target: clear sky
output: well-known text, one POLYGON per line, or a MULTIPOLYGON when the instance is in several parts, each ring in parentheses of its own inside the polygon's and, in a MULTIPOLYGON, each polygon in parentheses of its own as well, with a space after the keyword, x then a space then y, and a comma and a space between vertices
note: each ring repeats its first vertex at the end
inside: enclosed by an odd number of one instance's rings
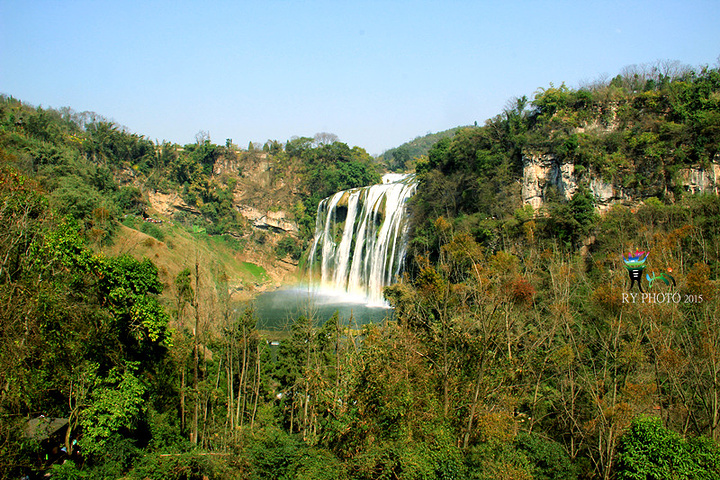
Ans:
POLYGON ((531 95, 540 87, 564 82, 572 88, 605 75, 615 76, 624 66, 663 60, 677 60, 695 67, 703 65, 717 66, 720 53, 720 1, 382 1, 130 1, 62 1, 0 0, 0 92, 38 106, 94 111, 150 139, 184 144, 194 142, 197 131, 208 131, 214 143, 224 143, 227 137, 244 148, 249 141, 262 142, 331 131, 345 142, 375 155, 420 135, 485 120, 499 113, 511 97, 531 95))

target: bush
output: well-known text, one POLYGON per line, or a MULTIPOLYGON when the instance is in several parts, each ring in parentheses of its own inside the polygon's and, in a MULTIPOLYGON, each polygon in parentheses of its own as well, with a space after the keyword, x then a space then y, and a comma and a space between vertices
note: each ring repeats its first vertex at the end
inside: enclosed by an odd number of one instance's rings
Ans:
POLYGON ((210 455, 203 452, 194 451, 180 454, 159 454, 147 455, 141 459, 125 478, 141 480, 180 480, 210 478, 220 480, 238 478, 233 468, 234 459, 228 455, 210 455))
POLYGON ((72 460, 69 460, 61 464, 56 464, 51 467, 51 478, 59 480, 77 480, 89 478, 88 472, 80 470, 72 460))
POLYGON ((165 237, 164 233, 157 225, 147 222, 141 223, 140 230, 141 232, 153 237, 159 241, 163 241, 165 237))
POLYGON ((543 438, 536 434, 523 434, 518 435, 515 441, 517 449, 523 451, 530 462, 534 465, 533 472, 533 478, 536 480, 569 480, 576 479, 578 475, 576 467, 572 463, 567 454, 560 444, 554 441, 543 438))
POLYGON ((278 258, 283 258, 286 256, 290 256, 292 259, 297 260, 301 257, 302 251, 299 242, 291 236, 285 236, 277 243, 276 250, 276 254, 278 258))
POLYGON ((115 194, 115 202, 124 212, 138 215, 142 214, 145 208, 145 203, 142 197, 142 195, 139 189, 135 187, 120 187, 115 194))
POLYGON ((720 478, 720 451, 714 443, 703 438, 686 441, 675 432, 664 427, 659 418, 641 418, 634 420, 629 430, 620 440, 617 467, 617 478, 637 480, 670 479, 711 479, 720 478))

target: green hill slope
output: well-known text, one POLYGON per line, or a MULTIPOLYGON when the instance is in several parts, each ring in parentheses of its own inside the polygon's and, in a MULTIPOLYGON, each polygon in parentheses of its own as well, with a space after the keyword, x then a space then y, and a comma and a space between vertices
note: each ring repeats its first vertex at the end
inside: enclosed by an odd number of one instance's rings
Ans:
POLYGON ((459 130, 464 127, 457 127, 435 133, 429 133, 423 136, 419 136, 414 139, 399 146, 388 150, 378 157, 378 160, 387 166, 388 170, 393 171, 403 171, 411 167, 415 158, 426 156, 432 145, 441 139, 451 137, 459 130))

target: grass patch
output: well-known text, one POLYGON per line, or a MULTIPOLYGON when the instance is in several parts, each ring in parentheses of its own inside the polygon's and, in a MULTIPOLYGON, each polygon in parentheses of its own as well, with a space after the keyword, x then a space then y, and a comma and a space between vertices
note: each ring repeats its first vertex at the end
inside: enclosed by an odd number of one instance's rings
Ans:
POLYGON ((144 222, 140 227, 140 231, 160 241, 164 241, 165 237, 164 233, 158 225, 152 223, 148 223, 144 222))
POLYGON ((242 252, 247 242, 245 239, 238 239, 228 234, 222 234, 224 235, 219 235, 209 236, 210 240, 214 245, 219 246, 223 246, 235 252, 242 252))
POLYGON ((264 282, 269 280, 270 278, 265 269, 260 266, 250 262, 242 262, 240 266, 242 270, 254 278, 258 282, 264 282))
POLYGON ((154 238, 159 241, 163 242, 165 239, 165 233, 162 227, 158 224, 147 222, 137 217, 128 215, 121 221, 122 225, 139 231, 154 238))

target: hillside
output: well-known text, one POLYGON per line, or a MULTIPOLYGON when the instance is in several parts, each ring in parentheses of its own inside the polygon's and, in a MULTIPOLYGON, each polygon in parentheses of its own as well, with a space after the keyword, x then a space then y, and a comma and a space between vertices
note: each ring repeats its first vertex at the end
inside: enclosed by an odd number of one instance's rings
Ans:
POLYGON ((92 112, 76 112, 69 108, 54 110, 28 105, 4 95, 0 102, 0 151, 3 163, 34 179, 47 194, 51 207, 60 215, 67 215, 77 221, 83 233, 95 248, 114 253, 128 253, 139 258, 148 255, 167 275, 162 277, 168 292, 180 266, 176 257, 185 255, 184 268, 193 264, 186 252, 203 251, 209 264, 231 276, 231 283, 246 287, 236 289, 239 299, 247 300, 252 293, 295 281, 299 273, 298 262, 313 233, 315 211, 320 200, 338 189, 371 183, 379 178, 369 154, 357 147, 351 148, 326 136, 293 138, 286 142, 268 141, 264 145, 251 143, 246 150, 232 144, 214 145, 205 132, 199 132, 195 143, 182 146, 166 142, 155 144, 92 112), (142 248, 150 239, 138 240, 138 231, 156 238, 157 249, 142 248), (248 263, 265 272, 261 279, 246 275, 248 263), (168 245, 178 245, 177 254, 168 245), (207 248, 210 243, 223 248, 207 248))
POLYGON ((364 150, 322 136, 247 146, 215 145, 203 134, 191 145, 155 144, 91 115, 29 107, 6 96, 0 104, 0 454, 0 477, 49 474, 59 478, 150 478, 473 479, 720 478, 720 197, 718 191, 720 132, 720 69, 660 69, 634 70, 581 89, 552 85, 516 102, 481 126, 465 127, 438 141, 414 165, 419 188, 409 204, 409 251, 403 276, 383 291, 394 308, 392 319, 358 328, 353 316, 335 315, 318 327, 311 307, 294 319, 280 342, 268 342, 243 298, 295 274, 311 237, 317 203, 332 192, 378 181, 378 167, 364 150))
POLYGON ((464 127, 456 127, 444 131, 433 133, 429 133, 423 136, 419 136, 410 141, 404 143, 397 147, 389 149, 377 158, 377 160, 387 165, 389 171, 398 172, 413 169, 415 159, 426 156, 433 144, 444 138, 452 137, 458 131, 464 127))
POLYGON ((415 239, 423 242, 420 252, 425 252, 433 221, 440 216, 462 222, 462 228, 473 233, 476 240, 493 249, 519 240, 508 235, 520 218, 523 225, 531 221, 542 238, 561 241, 563 246, 576 247, 592 229, 592 220, 584 208, 573 212, 573 202, 607 210, 613 203, 636 207, 651 197, 669 205, 692 193, 717 192, 720 169, 718 151, 720 144, 720 74, 717 69, 685 70, 663 74, 659 68, 648 68, 583 89, 573 90, 564 85, 539 89, 531 102, 525 96, 481 127, 465 128, 433 145, 426 160, 418 163, 420 186, 413 210, 415 239), (529 220, 523 207, 533 207, 527 212, 539 218, 529 220))

